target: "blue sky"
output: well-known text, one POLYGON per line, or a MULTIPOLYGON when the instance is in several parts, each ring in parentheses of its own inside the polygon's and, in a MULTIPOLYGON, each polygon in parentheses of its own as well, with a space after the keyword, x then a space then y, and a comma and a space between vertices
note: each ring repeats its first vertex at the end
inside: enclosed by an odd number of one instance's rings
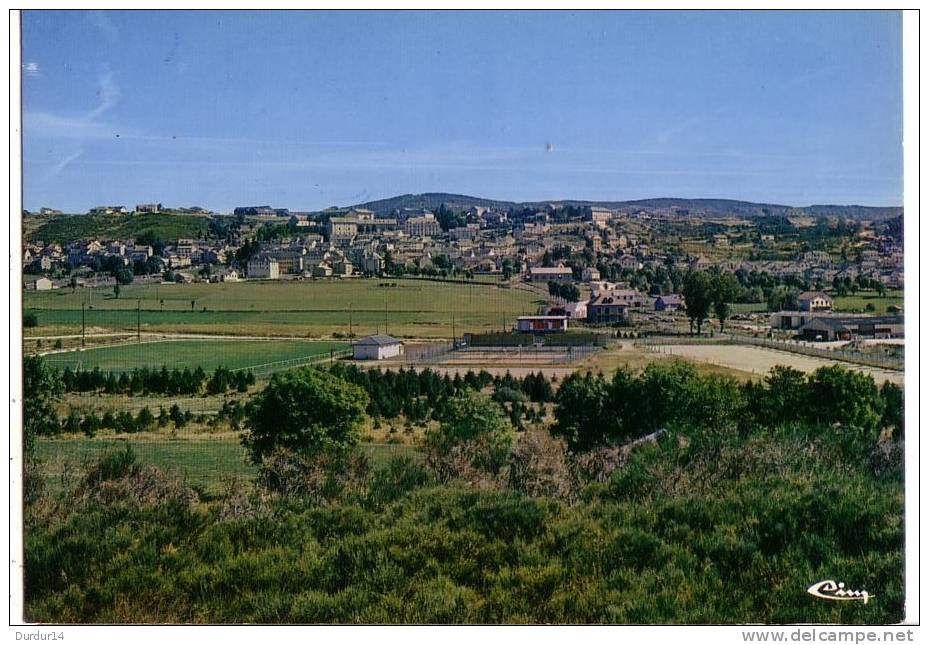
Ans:
POLYGON ((103 203, 134 205, 145 201, 228 210, 238 205, 267 204, 299 210, 349 204, 403 193, 454 192, 503 199, 632 199, 661 196, 730 198, 803 205, 815 203, 902 204, 902 98, 901 17, 893 12, 29 12, 23 15, 24 208, 49 206, 75 213, 103 203))

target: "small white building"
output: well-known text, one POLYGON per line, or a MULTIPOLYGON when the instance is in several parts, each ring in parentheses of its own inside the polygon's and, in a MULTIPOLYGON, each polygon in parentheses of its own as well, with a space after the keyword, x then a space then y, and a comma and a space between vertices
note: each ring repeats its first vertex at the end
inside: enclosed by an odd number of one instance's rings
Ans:
POLYGON ((353 346, 353 358, 356 360, 381 360, 401 355, 403 352, 403 346, 401 341, 393 337, 385 335, 372 335, 360 339, 353 346))
POLYGON ((53 284, 51 280, 47 277, 43 277, 37 279, 34 284, 35 290, 40 291, 50 290, 53 288, 53 284))

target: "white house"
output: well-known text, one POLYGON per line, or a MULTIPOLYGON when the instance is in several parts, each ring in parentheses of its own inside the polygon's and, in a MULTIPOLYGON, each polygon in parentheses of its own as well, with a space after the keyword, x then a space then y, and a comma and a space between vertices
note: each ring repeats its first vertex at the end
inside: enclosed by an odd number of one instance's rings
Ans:
POLYGON ((834 302, 830 296, 820 291, 811 291, 799 294, 797 298, 798 306, 801 311, 832 311, 834 302))
POLYGON ((393 337, 385 335, 372 335, 360 339, 353 346, 353 358, 357 360, 381 360, 401 355, 403 352, 403 346, 401 341, 393 337))

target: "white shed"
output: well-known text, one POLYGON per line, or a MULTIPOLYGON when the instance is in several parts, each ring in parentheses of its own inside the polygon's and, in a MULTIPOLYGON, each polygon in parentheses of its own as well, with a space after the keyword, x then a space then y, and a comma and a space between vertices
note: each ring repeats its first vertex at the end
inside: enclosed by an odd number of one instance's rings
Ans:
POLYGON ((51 280, 45 277, 43 277, 36 280, 34 286, 36 290, 41 291, 46 290, 50 290, 53 288, 53 284, 51 280))
POLYGON ((385 335, 373 335, 362 338, 355 343, 353 347, 353 358, 357 360, 381 360, 401 355, 403 351, 403 346, 401 341, 393 337, 385 335))

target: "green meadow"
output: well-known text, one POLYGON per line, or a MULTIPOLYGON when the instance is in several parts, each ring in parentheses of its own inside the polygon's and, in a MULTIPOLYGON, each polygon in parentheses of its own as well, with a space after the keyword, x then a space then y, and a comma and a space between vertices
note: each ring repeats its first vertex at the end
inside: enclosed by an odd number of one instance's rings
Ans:
MULTIPOLYGON (((247 461, 245 451, 237 438, 224 436, 213 439, 160 439, 70 438, 42 439, 37 444, 37 456, 41 459, 43 476, 51 490, 65 490, 68 485, 68 478, 82 476, 87 464, 96 461, 105 453, 129 445, 142 463, 153 466, 183 481, 189 486, 214 494, 222 493, 224 482, 233 477, 251 481, 258 469, 247 461)), ((403 444, 363 443, 362 448, 374 466, 379 466, 392 457, 412 454, 416 448, 403 444)))
POLYGON ((346 343, 317 341, 182 340, 170 341, 144 342, 46 355, 46 361, 51 365, 60 369, 67 367, 89 369, 97 367, 104 371, 121 372, 143 367, 158 368, 162 366, 179 369, 200 367, 209 372, 221 366, 230 369, 252 368, 279 361, 317 357, 328 357, 330 353, 345 350, 350 346, 346 343))
POLYGON ((541 296, 523 287, 504 287, 486 283, 458 283, 405 279, 353 279, 345 280, 253 281, 236 283, 173 285, 129 285, 121 288, 118 299, 111 288, 72 289, 24 293, 24 309, 37 315, 39 326, 30 330, 30 336, 80 332, 83 311, 85 327, 95 330, 131 330, 179 332, 316 337, 351 331, 362 335, 386 330, 393 335, 412 337, 448 337, 452 332, 487 331, 513 324, 516 316, 537 313, 541 296))

